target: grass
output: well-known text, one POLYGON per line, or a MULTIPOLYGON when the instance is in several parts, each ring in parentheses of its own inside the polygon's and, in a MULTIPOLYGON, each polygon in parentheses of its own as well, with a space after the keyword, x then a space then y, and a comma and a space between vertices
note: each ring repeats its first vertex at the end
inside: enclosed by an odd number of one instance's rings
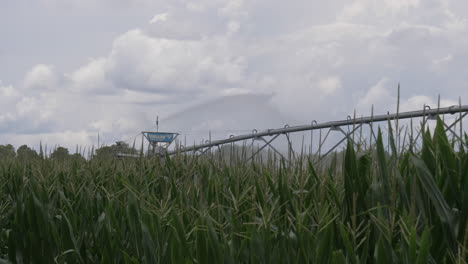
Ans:
MULTIPOLYGON (((468 262, 468 154, 448 139, 440 119, 434 133, 424 132, 421 151, 410 150, 401 153, 385 151, 380 130, 374 147, 358 153, 350 142, 345 150, 341 169, 333 161, 327 166, 317 166, 300 158, 290 167, 284 161, 278 166, 267 163, 242 163, 230 164, 223 159, 196 157, 189 155, 179 155, 162 160, 154 159, 119 160, 74 160, 56 161, 49 159, 26 162, 11 160, 0 161, 0 263, 464 263, 468 262)), ((391 140, 391 148, 395 149, 395 143, 391 140)))

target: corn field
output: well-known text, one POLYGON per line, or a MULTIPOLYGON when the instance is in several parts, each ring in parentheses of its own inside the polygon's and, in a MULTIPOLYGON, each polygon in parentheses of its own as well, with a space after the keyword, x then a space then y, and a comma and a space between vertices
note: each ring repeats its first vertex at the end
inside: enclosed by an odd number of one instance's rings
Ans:
POLYGON ((32 161, 0 160, 0 263, 464 263, 468 263, 468 154, 465 147, 466 142, 455 141, 448 138, 440 119, 433 133, 423 131, 422 146, 417 149, 410 145, 403 153, 398 153, 392 136, 388 143, 393 152, 386 151, 380 130, 374 145, 363 151, 357 151, 350 141, 343 153, 343 162, 321 166, 304 158, 297 159, 294 164, 262 162, 228 164, 222 159, 180 155, 158 159, 77 160, 60 161, 47 159, 32 161))

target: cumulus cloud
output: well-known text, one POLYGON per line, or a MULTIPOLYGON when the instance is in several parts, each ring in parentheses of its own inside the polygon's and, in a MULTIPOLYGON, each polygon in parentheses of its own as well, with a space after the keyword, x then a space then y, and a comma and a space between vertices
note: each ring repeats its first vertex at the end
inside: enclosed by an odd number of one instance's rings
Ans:
POLYGON ((357 105, 358 109, 364 112, 369 110, 373 104, 376 110, 381 112, 390 109, 385 109, 394 104, 395 97, 394 94, 390 92, 388 85, 388 79, 382 79, 368 90, 363 97, 359 100, 357 105))
POLYGON ((109 89, 111 85, 106 78, 106 58, 101 58, 99 59, 93 59, 87 64, 81 67, 72 73, 67 76, 72 85, 72 90, 80 92, 84 92, 86 91, 96 93, 100 91, 104 91, 109 89))
POLYGON ((11 85, 6 86, 2 86, 2 84, 0 81, 0 98, 6 98, 17 97, 20 93, 11 85))
POLYGON ((330 95, 334 94, 337 90, 337 89, 341 88, 341 83, 340 78, 332 76, 334 77, 327 77, 320 80, 319 79, 318 85, 319 89, 326 95, 330 95))
MULTIPOLYGON (((397 85, 390 82, 387 78, 384 78, 367 90, 357 104, 357 109, 360 114, 368 115, 370 112, 370 107, 373 106, 375 113, 384 114, 388 112, 394 113, 397 109, 398 97, 397 98, 398 90, 397 85)), ((415 94, 417 95, 407 96, 400 98, 399 110, 403 112, 408 111, 423 110, 426 106, 431 108, 455 106, 459 103, 454 99, 441 98, 440 102, 438 101, 438 97, 430 96, 423 94, 415 94)))
POLYGON ((155 38, 150 37, 140 30, 132 30, 119 37, 115 42, 107 62, 108 70, 107 74, 116 86, 136 90, 143 90, 162 93, 175 93, 180 92, 197 93, 204 90, 235 85, 242 79, 245 66, 244 60, 241 56, 225 53, 225 47, 230 44, 221 39, 207 39, 196 41, 183 41, 171 39, 155 38))
POLYGON ((58 81, 58 78, 54 70, 54 67, 49 65, 40 64, 33 67, 33 69, 26 74, 23 85, 25 89, 32 90, 39 90, 50 89, 55 88, 58 81))

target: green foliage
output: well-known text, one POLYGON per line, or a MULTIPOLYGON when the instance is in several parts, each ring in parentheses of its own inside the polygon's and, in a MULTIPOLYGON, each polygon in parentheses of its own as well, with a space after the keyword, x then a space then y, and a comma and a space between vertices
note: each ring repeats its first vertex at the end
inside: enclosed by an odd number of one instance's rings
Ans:
POLYGON ((32 149, 26 145, 21 145, 17 150, 17 159, 22 162, 34 160, 39 158, 39 156, 36 151, 32 149))
POLYGON ((59 160, 55 159, 33 160, 27 163, 12 159, 0 161, 0 262, 25 263, 406 263, 467 263, 468 255, 468 153, 456 150, 446 137, 440 122, 432 135, 425 133, 421 152, 387 153, 379 130, 375 147, 366 152, 356 152, 351 141, 342 155, 342 169, 336 167, 338 157, 334 157, 328 166, 315 166, 310 160, 305 167, 301 160, 287 167, 285 162, 273 166, 272 163, 237 163, 234 167, 223 159, 198 158, 190 155, 178 155, 161 159, 107 159, 102 156, 88 161, 81 158, 59 160))
POLYGON ((67 149, 63 147, 59 147, 55 149, 50 156, 51 159, 59 160, 63 160, 61 161, 68 159, 70 157, 68 149, 67 149))
POLYGON ((96 154, 93 158, 100 160, 109 160, 115 158, 118 153, 131 154, 138 154, 138 151, 135 149, 130 147, 127 143, 123 142, 117 142, 117 143, 110 146, 104 146, 97 149, 96 150, 96 154))
POLYGON ((71 155, 70 154, 69 159, 81 162, 84 162, 85 160, 85 159, 82 155, 78 153, 75 153, 71 155))
POLYGON ((16 154, 14 147, 10 144, 6 145, 0 145, 0 159, 10 159, 15 158, 16 154))

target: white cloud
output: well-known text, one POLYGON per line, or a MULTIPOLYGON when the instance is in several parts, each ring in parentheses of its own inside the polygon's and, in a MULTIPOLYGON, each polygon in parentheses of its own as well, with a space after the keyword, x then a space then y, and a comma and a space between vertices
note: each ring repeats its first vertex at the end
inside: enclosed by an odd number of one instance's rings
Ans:
POLYGON ((450 54, 442 58, 435 59, 433 60, 433 64, 437 66, 444 65, 449 63, 453 60, 453 56, 450 54))
POLYGON ((384 1, 387 6, 388 7, 394 10, 406 9, 411 8, 415 8, 419 6, 420 2, 420 0, 386 0, 384 1))
POLYGON ((240 28, 240 24, 238 22, 234 21, 230 21, 228 24, 228 32, 230 33, 234 33, 238 32, 240 28))
POLYGON ((160 23, 158 22, 163 22, 167 21, 169 14, 167 13, 161 13, 156 15, 151 19, 149 23, 151 24, 160 23))
POLYGON ((252 92, 247 89, 235 88, 230 88, 222 91, 222 95, 225 96, 242 95, 251 93, 252 92))
POLYGON ((227 0, 223 2, 225 2, 225 5, 218 9, 220 13, 229 17, 235 17, 243 14, 242 9, 244 2, 243 0, 227 0))
POLYGON ((377 83, 369 89, 363 97, 358 101, 357 105, 357 109, 361 112, 369 112, 372 105, 377 112, 386 113, 384 112, 390 111, 389 107, 396 103, 396 97, 389 91, 388 84, 388 78, 383 78, 377 83))
POLYGON ((27 73, 24 80, 23 85, 26 89, 36 90, 51 89, 55 88, 58 81, 58 79, 54 70, 54 67, 49 65, 40 64, 35 66, 34 66, 32 70, 27 73))
POLYGON ((109 89, 111 85, 106 78, 106 66, 107 60, 104 58, 97 59, 92 59, 88 64, 81 67, 67 77, 71 80, 73 90, 78 91, 85 91, 96 92, 105 90, 109 89))
POLYGON ((186 7, 189 11, 198 12, 204 12, 202 11, 206 10, 206 6, 200 1, 188 1, 190 2, 186 3, 186 7))
POLYGON ((335 93, 337 90, 337 89, 341 88, 341 82, 339 78, 340 77, 333 76, 331 77, 329 77, 319 80, 318 85, 319 89, 325 94, 327 95, 331 95, 335 93))
POLYGON ((225 40, 217 38, 200 40, 200 41, 153 38, 138 30, 133 30, 124 34, 115 41, 107 63, 109 67, 107 74, 115 86, 135 90, 142 90, 157 93, 200 92, 207 91, 221 87, 227 87, 237 84, 242 78, 245 66, 243 57, 226 53, 226 48, 229 44, 225 40))
POLYGON ((17 113, 20 115, 29 114, 34 112, 34 110, 36 110, 38 103, 35 97, 23 97, 16 105, 17 113))
POLYGON ((16 97, 20 94, 19 93, 12 85, 5 86, 1 86, 1 81, 0 83, 0 98, 15 97, 16 97))
MULTIPOLYGON (((370 88, 358 102, 357 107, 358 112, 365 114, 370 113, 371 107, 373 105, 375 114, 384 114, 388 112, 394 113, 397 109, 398 98, 397 97, 397 85, 393 86, 388 79, 384 78, 370 88)), ((399 108, 400 112, 420 110, 423 110, 426 105, 433 109, 438 107, 439 104, 437 95, 428 96, 430 95, 417 94, 409 97, 400 96, 400 104, 399 108)), ((447 107, 455 105, 459 105, 456 100, 443 98, 440 101, 440 107, 447 107)))
MULTIPOLYGON (((430 97, 425 95, 415 95, 402 102, 400 108, 402 111, 406 111, 423 110, 424 106, 428 106, 432 109, 436 109, 437 108, 439 103, 438 104, 437 98, 430 97)), ((458 102, 455 100, 445 99, 441 99, 440 103, 440 107, 447 107, 454 106, 454 105, 458 106, 458 102)))

